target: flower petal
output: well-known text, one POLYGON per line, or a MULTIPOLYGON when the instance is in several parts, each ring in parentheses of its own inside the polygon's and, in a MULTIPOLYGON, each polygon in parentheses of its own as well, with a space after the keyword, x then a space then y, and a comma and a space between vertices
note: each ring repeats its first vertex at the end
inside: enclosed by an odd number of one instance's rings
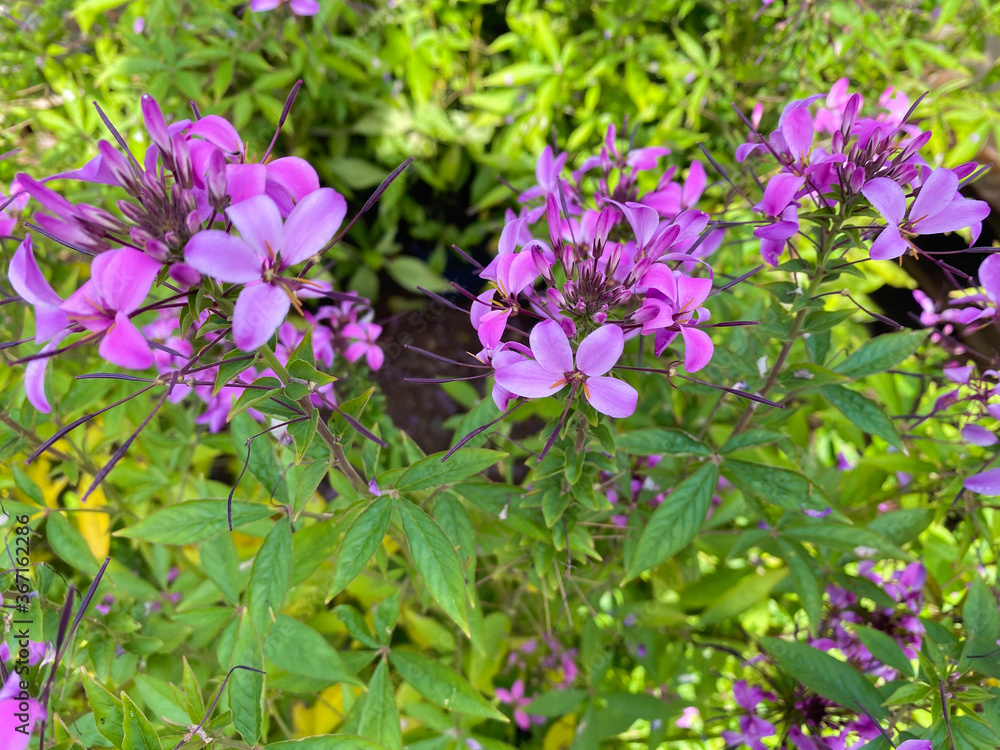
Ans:
POLYGON ((994 254, 987 257, 980 266, 978 274, 980 283, 984 288, 989 299, 995 303, 1000 302, 1000 254, 994 254))
POLYGON ((955 199, 958 190, 959 180, 952 170, 941 167, 933 170, 929 177, 925 180, 911 206, 909 215, 911 220, 917 221, 923 218, 940 213, 955 199))
POLYGON ((896 225, 889 225, 878 235, 872 244, 869 251, 870 257, 874 260, 894 259, 903 255, 909 247, 908 243, 901 235, 896 225))
POLYGON ((261 278, 262 270, 262 260, 245 241, 220 230, 204 230, 192 236, 185 248, 185 262, 201 273, 220 281, 231 283, 247 283, 261 278))
POLYGON ((342 224, 347 208, 345 199, 331 188, 321 188, 306 195, 295 207, 289 215, 284 227, 281 254, 282 265, 287 267, 297 265, 318 252, 327 244, 342 224))
POLYGON ((914 224, 913 230, 922 234, 933 234, 954 231, 972 226, 980 222, 988 216, 990 212, 989 204, 984 201, 960 198, 952 201, 938 213, 914 224))
POLYGON ((965 480, 964 485, 965 489, 981 494, 991 496, 995 496, 1000 495, 1000 468, 994 468, 969 477, 965 480))
POLYGON ((233 125, 229 121, 218 115, 207 115, 197 120, 187 132, 187 136, 198 136, 215 145, 227 153, 231 154, 241 152, 243 147, 238 133, 233 125))
POLYGON ((683 326, 680 331, 685 345, 685 369, 689 372, 697 372, 709 363, 714 353, 714 346, 708 334, 698 328, 683 326))
POLYGON ((615 418, 622 418, 630 416, 634 413, 637 404, 638 394, 636 390, 625 382, 612 377, 589 377, 584 384, 584 393, 588 402, 599 412, 615 418))
POLYGON ((617 363, 623 351, 624 345, 624 335, 621 328, 616 325, 604 325, 589 334, 581 343, 578 349, 576 359, 578 369, 587 375, 593 377, 603 376, 617 363))
POLYGON ((268 341, 284 320, 290 307, 290 300, 284 289, 276 285, 261 283, 247 286, 241 292, 235 305, 233 317, 233 340, 242 351, 253 351, 268 341))
POLYGON ((538 364, 551 374, 561 375, 573 370, 573 356, 571 347, 565 333, 562 328, 556 321, 546 320, 535 325, 529 336, 529 345, 538 364))
POLYGON ((255 196, 261 195, 265 192, 266 178, 266 168, 259 164, 226 164, 226 191, 231 200, 231 204, 237 204, 255 196))
POLYGON ((265 195, 257 195, 226 208, 226 213, 233 223, 245 243, 262 259, 275 258, 282 248, 282 222, 279 210, 273 201, 265 195))
POLYGON ((299 201, 307 195, 319 189, 320 185, 316 171, 306 160, 299 157, 290 156, 277 159, 266 165, 266 192, 278 205, 284 216, 291 212, 294 203, 299 201))
POLYGON ((905 195, 901 187, 891 179, 885 178, 876 178, 869 181, 862 187, 861 192, 865 197, 886 221, 892 225, 898 225, 903 221, 906 209, 905 202, 905 195))
POLYGON ((978 446, 986 447, 1000 443, 995 433, 978 424, 969 424, 962 428, 961 433, 961 437, 968 442, 978 446))
POLYGON ((146 297, 156 276, 162 267, 160 263, 144 253, 129 247, 104 252, 94 258, 91 268, 91 278, 101 297, 111 310, 129 313, 139 307, 146 297))
POLYGON ((495 381, 498 386, 514 394, 529 398, 539 398, 548 396, 555 393, 565 386, 566 382, 561 376, 546 369, 537 362, 526 360, 497 368, 495 372, 495 381))
POLYGON ((101 342, 99 349, 100 356, 110 362, 125 368, 139 370, 148 368, 153 364, 154 359, 150 346, 129 318, 125 312, 117 312, 114 323, 107 331, 101 342))
POLYGON ((32 240, 29 233, 20 244, 16 250, 9 266, 8 274, 10 282, 20 297, 34 305, 50 305, 57 306, 62 304, 62 300, 45 279, 37 264, 33 253, 32 240))

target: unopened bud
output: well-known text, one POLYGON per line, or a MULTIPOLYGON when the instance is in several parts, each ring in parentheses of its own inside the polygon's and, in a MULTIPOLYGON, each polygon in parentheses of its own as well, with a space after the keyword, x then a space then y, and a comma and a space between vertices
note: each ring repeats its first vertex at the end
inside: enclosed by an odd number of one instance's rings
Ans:
POLYGON ((144 250, 147 255, 156 260, 161 262, 166 261, 169 257, 170 251, 166 244, 154 238, 149 238, 144 245, 144 250))
POLYGON ((169 275, 178 283, 185 286, 195 286, 201 279, 200 274, 193 268, 185 263, 174 263, 169 270, 169 275))
POLYGON ((200 231, 202 227, 202 223, 198 211, 195 210, 188 213, 185 222, 189 235, 193 235, 200 231))
POLYGON ((224 209, 228 200, 227 189, 226 162, 222 152, 214 148, 208 159, 205 178, 208 193, 209 203, 214 210, 219 211, 224 209))
POLYGON ((193 168, 189 145, 186 137, 180 133, 176 133, 172 139, 172 146, 174 161, 174 166, 173 170, 179 184, 186 189, 193 187, 193 168))
POLYGON ((131 164, 122 154, 107 141, 101 140, 98 145, 103 164, 112 174, 117 182, 131 195, 138 196, 141 192, 141 185, 131 164))
POLYGON ((165 164, 169 169, 173 169, 173 156, 171 138, 164 118, 157 102, 149 94, 144 94, 141 99, 141 107, 146 128, 153 142, 159 150, 165 164))

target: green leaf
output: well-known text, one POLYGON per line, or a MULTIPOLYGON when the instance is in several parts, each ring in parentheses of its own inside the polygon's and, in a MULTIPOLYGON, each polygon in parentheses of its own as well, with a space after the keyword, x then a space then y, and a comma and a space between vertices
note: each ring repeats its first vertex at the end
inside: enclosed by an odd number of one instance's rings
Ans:
POLYGON ((789 568, 781 568, 766 571, 763 575, 750 575, 740 580, 738 584, 724 593, 701 615, 700 624, 704 627, 709 627, 739 614, 764 600, 776 585, 786 578, 789 573, 789 568))
POLYGON ((963 664, 970 664, 976 671, 996 677, 994 673, 1000 671, 995 665, 996 661, 994 653, 1000 634, 1000 607, 995 596, 987 584, 977 575, 971 585, 962 610, 963 620, 966 632, 966 640, 963 651, 963 664))
POLYGON ((508 719, 480 695, 462 676, 438 661, 411 652, 394 650, 391 654, 392 664, 407 683, 426 699, 439 706, 466 715, 498 720, 507 723, 508 719))
POLYGON ((857 379, 888 370, 916 352, 927 336, 927 331, 905 331, 891 334, 884 334, 866 341, 853 353, 837 366, 833 368, 835 372, 850 378, 857 379))
POLYGON ((780 534, 786 538, 801 542, 810 542, 817 545, 852 553, 859 547, 869 547, 877 550, 884 555, 901 559, 909 559, 907 554, 879 534, 867 528, 823 519, 821 522, 783 529, 780 534))
POLYGON ((418 287, 434 292, 451 291, 450 283, 439 274, 431 270, 425 262, 417 258, 406 256, 398 256, 390 261, 386 267, 386 270, 392 278, 404 288, 411 292, 419 293, 418 287))
POLYGON ((849 421, 864 432, 880 437, 892 445, 901 449, 903 444, 893 423, 878 404, 865 396, 842 386, 832 384, 823 386, 821 390, 831 404, 839 410, 849 421))
POLYGON ((362 736, 346 735, 326 735, 309 737, 301 739, 283 741, 266 745, 266 750, 387 750, 384 746, 362 736))
POLYGON ((400 497, 397 503, 413 561, 417 569, 421 574, 433 598, 449 616, 456 622, 466 635, 470 635, 467 616, 466 583, 460 559, 448 537, 433 519, 417 506, 400 497))
POLYGON ((201 543, 199 549, 202 566, 206 575, 216 585, 231 604, 237 604, 239 600, 240 584, 239 559, 231 534, 220 534, 213 539, 201 543))
POLYGON ((822 617, 822 588, 814 570, 812 558, 802 546, 779 537, 776 541, 782 557, 791 571, 795 587, 794 590, 807 617, 814 635, 822 617))
POLYGON ((907 677, 913 676, 913 667, 896 640, 886 633, 876 629, 863 626, 856 626, 853 631, 872 655, 882 663, 895 669, 907 677))
POLYGON ((654 512, 639 539, 631 564, 625 577, 626 581, 633 579, 644 571, 662 563, 687 546, 704 524, 718 479, 717 468, 711 463, 706 463, 693 474, 678 485, 674 489, 654 512))
POLYGON ((884 701, 882 705, 887 707, 898 706, 905 706, 909 707, 917 704, 928 696, 932 688, 928 685, 916 683, 909 683, 903 685, 897 689, 884 701))
MULTIPOLYGON (((250 355, 239 350, 235 350, 224 357, 218 368, 218 372, 212 393, 213 396, 217 395, 226 384, 230 382, 238 375, 253 365, 257 360, 258 356, 256 352, 250 355)), ((244 393, 259 393, 258 389, 245 389, 244 393)))
POLYGON ((619 450, 635 455, 656 455, 669 454, 706 456, 711 455, 710 449, 693 437, 679 430, 662 428, 644 428, 619 435, 616 439, 616 445, 619 450))
MULTIPOLYGON (((260 739, 263 727, 264 707, 263 702, 264 674, 241 669, 234 672, 229 682, 229 702, 234 725, 246 743, 252 746, 260 739)), ((240 623, 238 635, 232 657, 232 666, 242 666, 262 670, 263 664, 260 641, 248 611, 244 609, 240 623)))
POLYGON ((60 512, 53 512, 48 515, 46 523, 46 536, 53 552, 72 566, 92 575, 99 569, 99 565, 83 535, 60 512))
POLYGON ((896 510, 880 515, 868 523, 868 528, 880 534, 896 545, 902 545, 915 539, 933 521, 935 513, 934 508, 913 508, 896 510))
POLYGON ((823 507, 816 498, 811 497, 812 486, 808 479, 799 473, 779 467, 727 458, 723 465, 723 471, 742 492, 754 495, 765 501, 789 510, 800 510, 804 507, 809 508, 823 507))
POLYGON ((121 692, 121 697, 123 713, 123 733, 122 750, 161 750, 162 746, 156 732, 149 721, 125 692, 121 692))
POLYGON ((293 586, 303 581, 325 562, 340 540, 340 524, 332 519, 307 526, 296 531, 293 537, 292 570, 289 584, 293 586))
MULTIPOLYGON (((164 508, 143 519, 133 526, 117 532, 113 535, 161 544, 187 545, 206 540, 228 530, 227 513, 227 502, 225 498, 189 501, 164 508)), ((268 505, 240 501, 232 501, 233 528, 267 518, 277 511, 268 505)))
POLYGON ((528 714, 548 717, 561 717, 574 712, 587 697, 586 690, 552 690, 535 697, 524 709, 528 714))
POLYGON ((339 683, 345 683, 362 686, 363 684, 346 665, 340 655, 326 640, 323 636, 305 624, 287 615, 278 615, 264 646, 264 655, 272 662, 283 670, 315 679, 322 682, 327 686, 339 683))
POLYGON ((723 454, 730 453, 740 450, 774 443, 787 438, 786 434, 767 429, 760 428, 745 431, 731 437, 722 446, 721 451, 723 454))
POLYGON ((227 422, 232 421, 236 416, 282 392, 282 383, 276 378, 269 377, 256 380, 254 384, 260 386, 272 386, 265 391, 259 388, 245 389, 238 399, 233 405, 227 417, 227 422))
POLYGON ((384 494, 369 504, 355 520, 345 534, 336 563, 335 573, 331 589, 327 599, 331 599, 353 581, 365 566, 382 543, 388 529, 392 507, 392 500, 384 494))
POLYGON ((390 750, 401 750, 403 741, 398 710, 396 704, 387 662, 383 658, 376 668, 369 683, 367 695, 361 713, 358 730, 361 735, 378 742, 390 750))
POLYGON ((395 489, 401 492, 407 492, 431 489, 436 489, 446 484, 463 480, 488 468, 508 455, 504 452, 475 448, 461 449, 442 462, 445 452, 437 453, 419 460, 407 469, 396 482, 395 489))
POLYGON ((124 711, 122 701, 90 677, 89 673, 81 667, 81 672, 83 684, 98 732, 108 740, 116 747, 122 747, 124 742, 124 711))
POLYGON ((804 643, 769 637, 761 638, 761 644, 785 672, 821 696, 833 701, 853 711, 861 707, 878 720, 886 718, 887 714, 882 705, 882 698, 871 682, 853 667, 826 653, 804 643))
POLYGON ((275 525, 256 554, 248 587, 248 608, 257 633, 265 637, 270 628, 272 619, 280 610, 290 579, 292 564, 292 534, 287 519, 282 518, 275 525))

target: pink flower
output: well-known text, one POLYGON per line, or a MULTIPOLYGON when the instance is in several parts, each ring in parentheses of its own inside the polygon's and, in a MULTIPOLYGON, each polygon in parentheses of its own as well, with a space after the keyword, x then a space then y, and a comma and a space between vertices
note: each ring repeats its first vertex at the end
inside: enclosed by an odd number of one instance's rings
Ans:
POLYGON ((251 0, 250 7, 251 11, 258 12, 274 10, 287 1, 294 15, 309 16, 317 14, 320 10, 320 6, 317 0, 251 0))
POLYGON ((348 346, 344 354, 345 358, 352 363, 364 356, 371 370, 378 370, 384 362, 384 354, 381 349, 376 343, 376 339, 381 335, 382 329, 379 325, 369 322, 362 323, 350 323, 344 326, 342 333, 346 338, 354 340, 348 346))
POLYGON ((628 417, 634 412, 638 397, 637 391, 626 383, 606 375, 618 361, 624 349, 624 337, 620 327, 612 325, 602 326, 587 336, 580 344, 576 354, 576 364, 570 344, 560 325, 554 321, 548 320, 538 324, 532 329, 529 339, 534 360, 524 360, 496 368, 496 381, 499 386, 514 394, 529 398, 539 398, 553 395, 572 381, 574 389, 581 386, 587 400, 597 411, 612 417, 628 417))
POLYGON ((264 344, 283 322, 293 301, 298 305, 296 295, 309 296, 309 288, 322 289, 325 285, 294 277, 281 277, 281 273, 318 253, 334 235, 346 214, 346 201, 330 187, 310 192, 293 208, 283 225, 277 204, 266 196, 258 195, 229 207, 226 214, 241 234, 237 237, 220 230, 204 230, 193 236, 185 247, 185 261, 199 272, 228 283, 246 284, 237 299, 233 316, 233 340, 241 350, 250 351, 264 344))
POLYGON ((761 254, 766 263, 775 267, 788 239, 798 232, 797 206, 794 201, 796 193, 804 185, 804 178, 789 173, 778 173, 767 183, 762 200, 754 206, 753 210, 771 218, 772 223, 755 229, 753 234, 761 240, 761 254))
POLYGON ((144 301, 161 266, 157 261, 134 249, 127 247, 102 253, 94 258, 91 268, 91 278, 61 305, 69 320, 90 331, 102 334, 99 355, 111 363, 130 369, 144 369, 151 366, 154 360, 150 346, 129 317, 144 301))
POLYGON ((0 692, 0 737, 4 738, 3 750, 27 750, 31 734, 37 722, 47 717, 47 713, 43 707, 20 686, 20 677, 15 673, 11 673, 0 692))
POLYGON ((514 682, 509 690, 502 688, 497 688, 495 692, 498 699, 502 703, 514 706, 514 719, 517 726, 524 731, 529 731, 531 724, 540 724, 545 722, 545 718, 540 716, 531 716, 520 709, 532 701, 524 695, 525 688, 523 680, 519 679, 514 682))

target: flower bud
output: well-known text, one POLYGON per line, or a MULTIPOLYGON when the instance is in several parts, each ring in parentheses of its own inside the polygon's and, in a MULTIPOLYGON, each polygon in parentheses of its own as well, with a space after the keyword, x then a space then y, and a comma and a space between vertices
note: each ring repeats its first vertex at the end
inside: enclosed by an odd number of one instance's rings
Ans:
POLYGON ((119 184, 131 195, 138 196, 141 192, 141 184, 137 178, 133 167, 123 155, 107 141, 101 140, 98 145, 99 152, 102 158, 102 164, 107 167, 119 184))
POLYGON ((197 210, 190 211, 186 218, 185 223, 188 233, 192 236, 201 230, 202 224, 200 216, 197 210))
POLYGON ((193 168, 189 145, 186 137, 179 132, 172 137, 172 147, 174 159, 174 166, 173 171, 178 182, 184 189, 190 189, 193 185, 193 168))
POLYGON ((208 159, 205 179, 208 192, 209 203, 214 210, 219 211, 223 210, 228 200, 227 189, 226 164, 225 158, 220 150, 214 148, 208 159))
POLYGON ((163 262, 169 259, 170 251, 166 244, 157 239, 150 237, 146 242, 144 246, 145 253, 157 261, 163 262))
POLYGON ((200 282, 201 278, 200 274, 193 268, 185 263, 174 263, 169 270, 169 275, 179 284, 186 286, 193 286, 200 282))
POLYGON ((153 142, 159 150, 165 164, 171 169, 173 168, 173 156, 171 138, 164 118, 157 102, 149 94, 143 94, 141 101, 141 107, 146 128, 153 142))

